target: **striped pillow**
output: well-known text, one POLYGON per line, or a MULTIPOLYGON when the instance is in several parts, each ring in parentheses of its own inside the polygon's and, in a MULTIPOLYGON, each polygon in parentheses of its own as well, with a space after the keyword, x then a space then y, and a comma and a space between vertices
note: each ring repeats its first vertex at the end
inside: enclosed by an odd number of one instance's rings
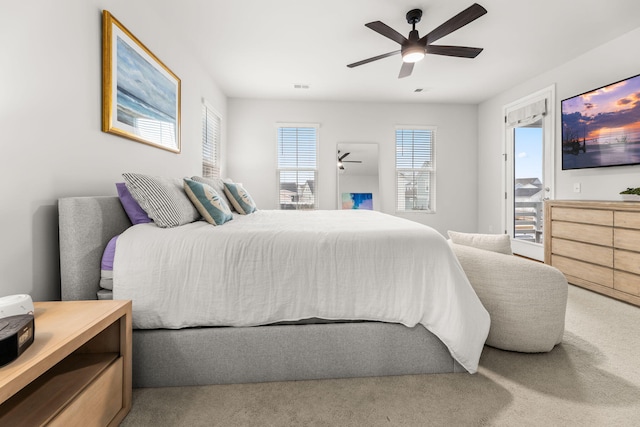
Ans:
POLYGON ((198 220, 200 215, 185 193, 181 179, 158 177, 132 173, 124 173, 122 175, 131 194, 157 226, 163 228, 175 227, 198 220))
POLYGON ((224 190, 229 200, 237 212, 244 215, 252 213, 257 210, 255 203, 247 191, 238 183, 234 183, 224 182, 225 190, 224 190))
POLYGON ((233 218, 229 207, 216 191, 209 185, 192 180, 188 178, 184 178, 184 189, 190 200, 207 222, 213 225, 221 225, 233 218))

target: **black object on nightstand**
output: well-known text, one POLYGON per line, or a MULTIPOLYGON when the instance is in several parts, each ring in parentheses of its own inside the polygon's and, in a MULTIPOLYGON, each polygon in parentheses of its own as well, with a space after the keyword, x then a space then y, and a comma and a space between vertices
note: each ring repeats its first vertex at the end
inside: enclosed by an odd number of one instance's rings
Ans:
POLYGON ((34 321, 34 316, 30 314, 19 315, 11 316, 0 319, 0 366, 3 366, 13 361, 19 356, 33 343, 35 326, 34 321))

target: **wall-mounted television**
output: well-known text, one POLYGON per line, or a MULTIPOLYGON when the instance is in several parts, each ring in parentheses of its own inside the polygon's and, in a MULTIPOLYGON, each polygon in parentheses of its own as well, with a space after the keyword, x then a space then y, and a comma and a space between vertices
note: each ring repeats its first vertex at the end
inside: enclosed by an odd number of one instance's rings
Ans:
POLYGON ((562 170, 564 170, 640 164, 640 75, 634 76, 561 101, 562 144, 562 170))

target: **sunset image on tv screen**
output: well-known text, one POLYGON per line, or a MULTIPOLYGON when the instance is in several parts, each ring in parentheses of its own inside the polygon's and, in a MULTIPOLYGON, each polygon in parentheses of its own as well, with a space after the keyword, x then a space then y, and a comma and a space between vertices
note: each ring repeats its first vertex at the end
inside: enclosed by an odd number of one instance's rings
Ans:
POLYGON ((624 80, 562 101, 562 169, 572 169, 635 164, 640 164, 640 75, 624 80))

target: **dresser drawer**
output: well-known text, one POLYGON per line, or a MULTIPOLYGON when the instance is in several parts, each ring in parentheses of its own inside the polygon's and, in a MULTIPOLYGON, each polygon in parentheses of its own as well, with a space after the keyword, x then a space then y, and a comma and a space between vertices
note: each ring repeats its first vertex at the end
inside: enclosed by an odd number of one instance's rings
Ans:
POLYGON ((636 274, 640 274, 640 253, 627 251, 616 249, 614 253, 614 263, 616 270, 622 270, 636 274))
POLYGON ((556 238, 552 238, 551 249, 552 247, 552 254, 558 255, 600 265, 607 267, 613 267, 613 259, 614 261, 613 249, 610 247, 599 246, 586 243, 582 243, 556 238))
POLYGON ((617 227, 629 228, 636 229, 640 229, 640 216, 637 212, 616 211, 614 214, 614 225, 617 227))
POLYGON ((605 246, 611 246, 613 242, 613 229, 610 227, 606 227, 602 226, 560 221, 553 221, 551 236, 576 241, 595 244, 605 246))
POLYGON ((608 210, 588 209, 582 209, 562 207, 552 207, 552 218, 556 221, 561 221, 608 226, 613 226, 613 211, 608 210))
POLYGON ((614 239, 613 244, 615 248, 633 250, 640 250, 640 230, 634 230, 615 228, 614 231, 614 239))
POLYGON ((614 289, 636 296, 640 296, 640 276, 633 274, 620 271, 614 271, 614 289))
POLYGON ((551 262, 553 266, 557 268, 566 275, 571 276, 604 286, 611 288, 613 288, 613 269, 567 258, 556 255, 552 255, 551 262))

